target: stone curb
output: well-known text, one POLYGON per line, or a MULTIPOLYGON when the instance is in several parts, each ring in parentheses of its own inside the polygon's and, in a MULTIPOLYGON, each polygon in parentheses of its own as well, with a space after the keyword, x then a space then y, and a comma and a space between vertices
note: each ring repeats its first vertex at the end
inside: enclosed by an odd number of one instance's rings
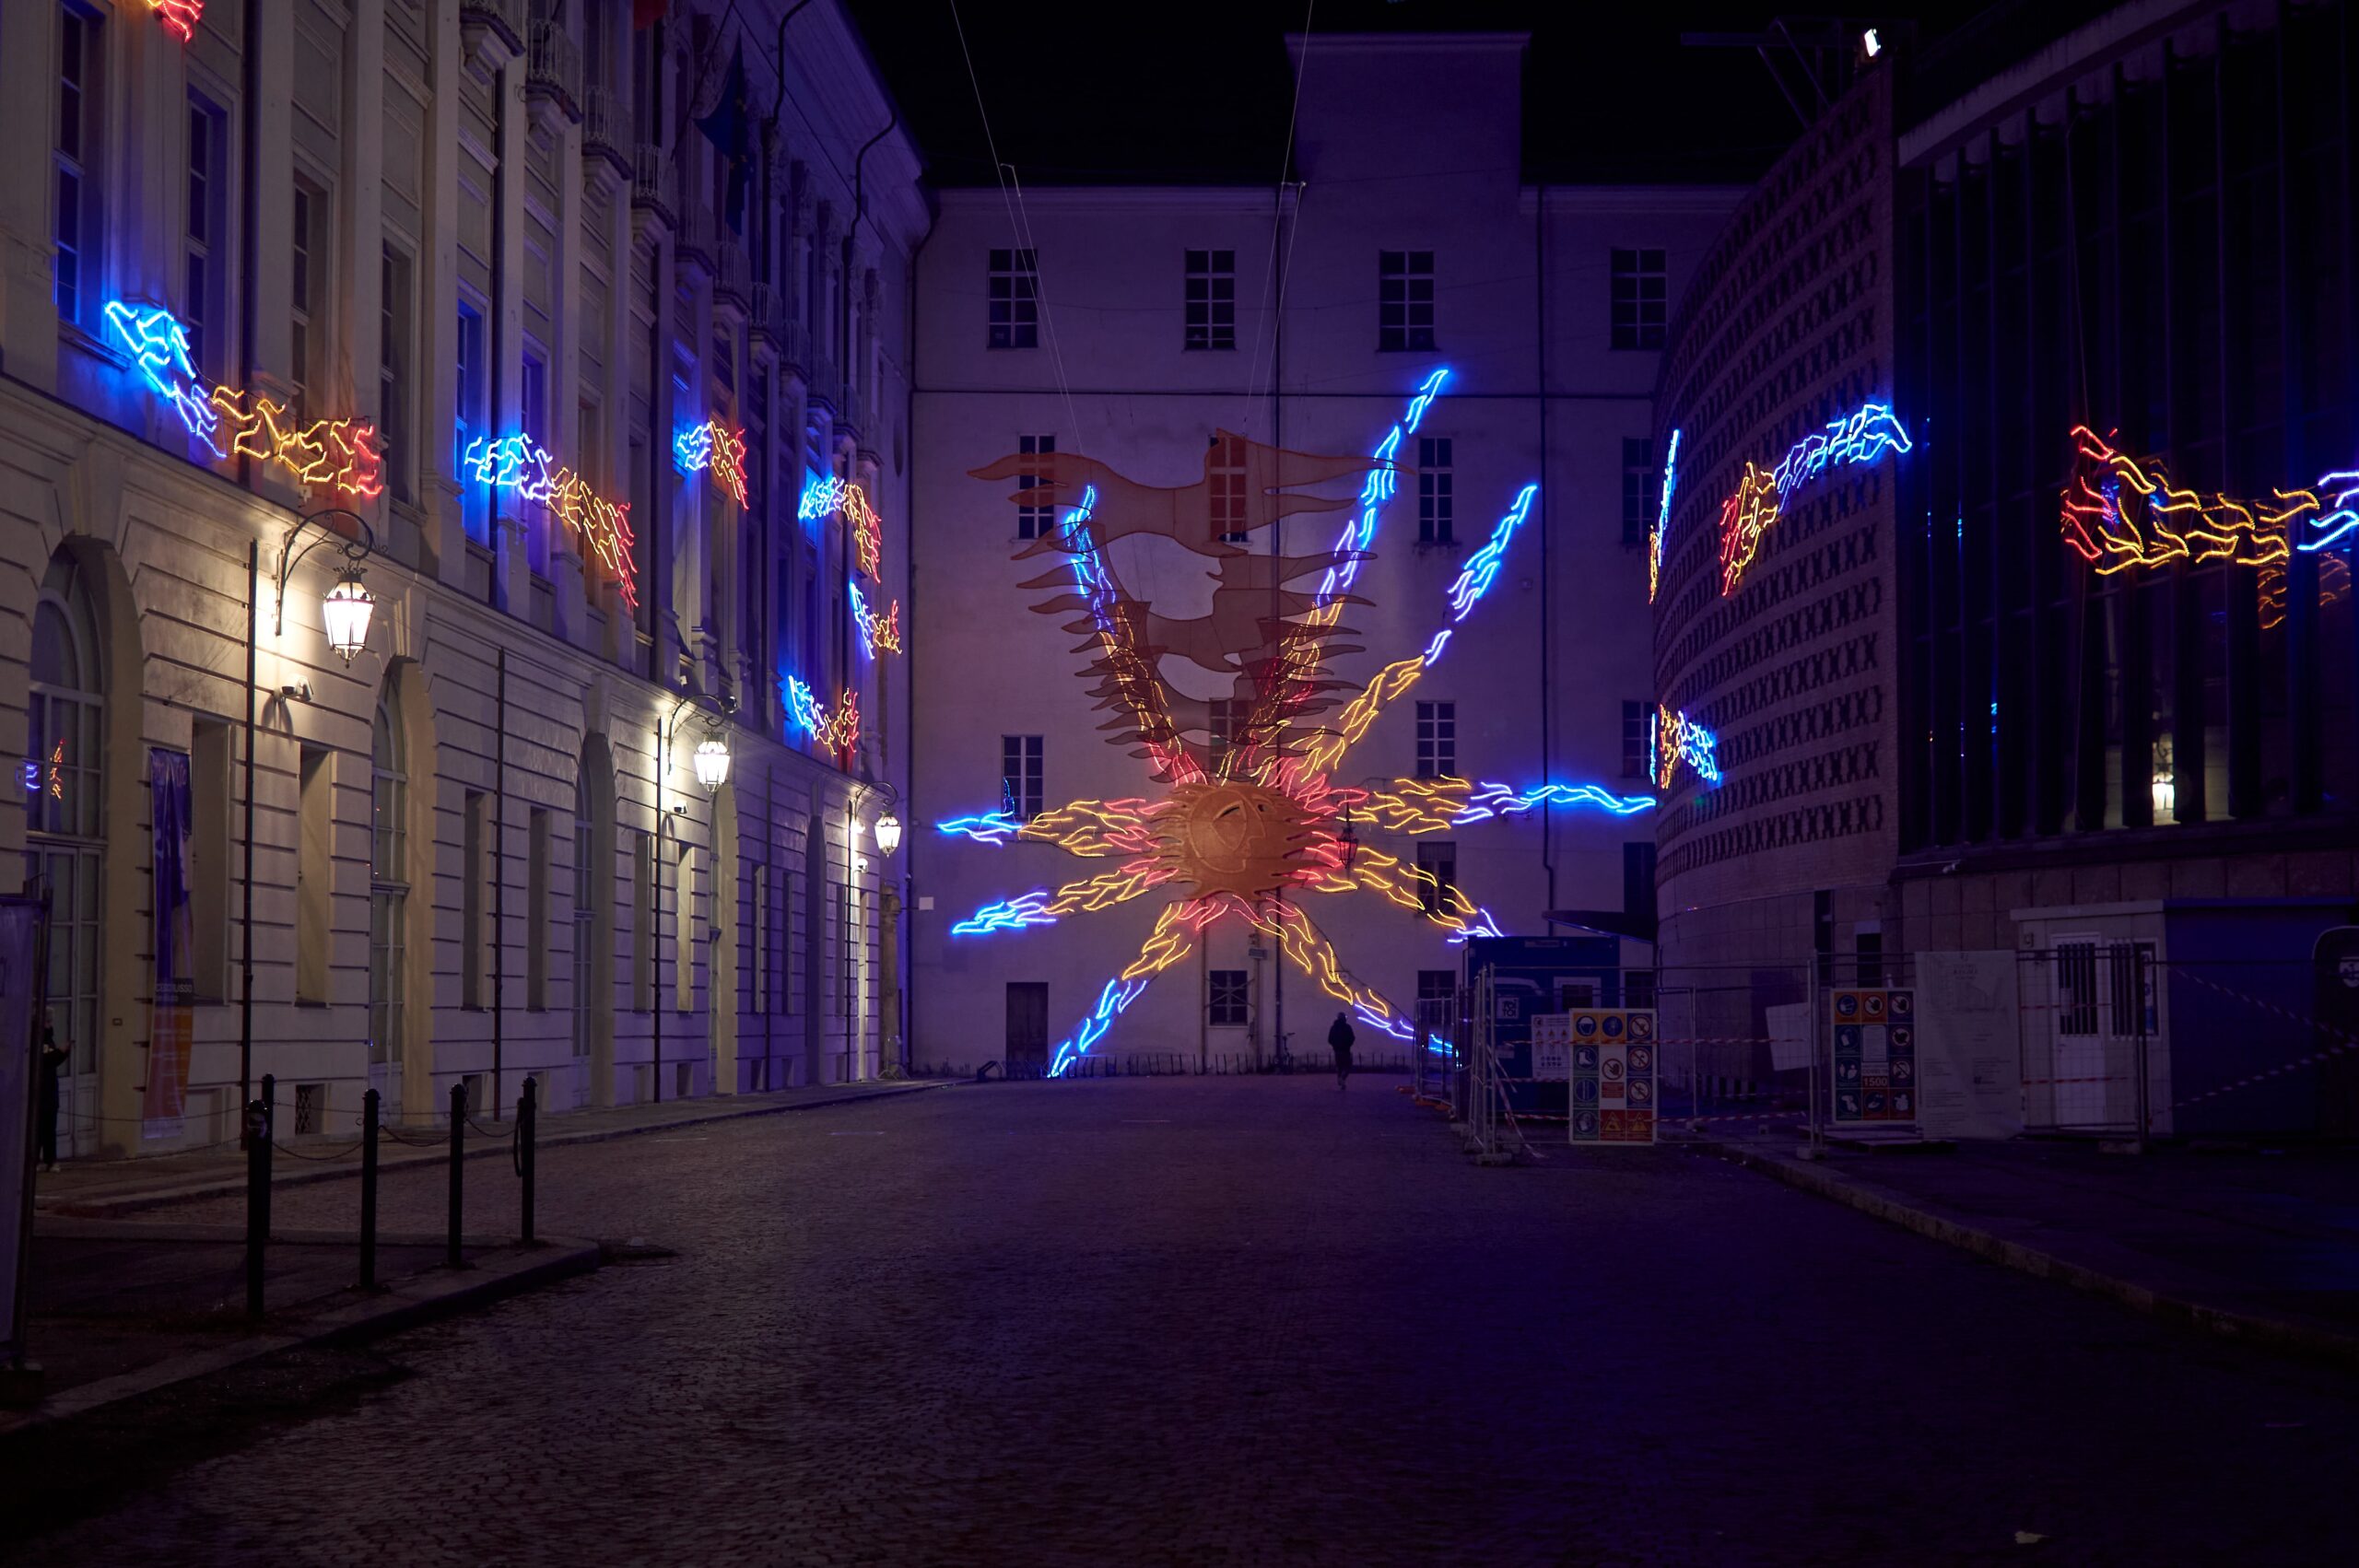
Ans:
MULTIPOLYGON (((538 1141, 540 1151, 707 1125, 721 1121, 824 1109, 952 1086, 947 1081, 880 1084, 868 1091, 827 1099, 739 1106, 662 1120, 543 1135, 538 1141)), ((247 1184, 241 1172, 232 1177, 80 1199, 65 1194, 52 1199, 36 1199, 36 1214, 100 1219, 187 1201, 243 1195, 247 1184)), ((272 1182, 273 1189, 358 1176, 358 1156, 348 1161, 291 1158, 277 1163, 272 1182)), ((440 1153, 389 1158, 381 1150, 380 1171, 384 1174, 446 1162, 440 1153)), ((462 1157, 469 1161, 507 1154, 509 1140, 478 1138, 462 1157)))
POLYGON ((310 1319, 298 1331, 259 1334, 225 1345, 172 1357, 136 1370, 58 1392, 27 1413, 0 1416, 0 1440, 11 1439, 29 1431, 87 1417, 94 1411, 282 1352, 313 1344, 354 1345, 476 1308, 573 1276, 596 1270, 604 1260, 600 1246, 581 1240, 551 1240, 505 1257, 480 1260, 461 1270, 436 1270, 393 1282, 378 1294, 310 1319))
POLYGON ((2082 1264, 1935 1213, 1906 1197, 1859 1179, 1703 1135, 1681 1140, 1682 1146, 1719 1155, 1801 1189, 2013 1270, 2112 1300, 2150 1316, 2290 1355, 2359 1370, 2359 1336, 2210 1304, 2082 1264))

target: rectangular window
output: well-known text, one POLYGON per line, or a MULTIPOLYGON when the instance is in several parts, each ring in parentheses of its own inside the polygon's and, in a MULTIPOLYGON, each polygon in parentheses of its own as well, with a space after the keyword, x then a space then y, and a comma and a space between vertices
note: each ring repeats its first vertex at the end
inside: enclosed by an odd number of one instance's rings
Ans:
POLYGON ((769 930, 776 950, 776 959, 770 969, 770 994, 774 1010, 784 1013, 792 1009, 790 919, 791 872, 785 865, 772 868, 768 895, 771 907, 769 930))
POLYGON ((1207 1024, 1214 1027, 1243 1027, 1249 1023, 1249 994, 1248 971, 1240 969, 1213 969, 1208 973, 1207 1024))
POLYGON ((1651 773, 1649 705, 1643 701, 1625 699, 1621 705, 1621 773, 1624 778, 1642 777, 1651 773))
POLYGON ((226 721, 200 719, 193 726, 192 764, 193 819, 190 895, 194 944, 194 986, 198 1000, 217 1001, 229 998, 231 850, 237 840, 234 830, 235 753, 232 727, 226 721))
MULTIPOLYGON (((571 910, 571 968, 572 1055, 579 1059, 591 1056, 593 1019, 595 908, 593 904, 593 829, 587 818, 578 814, 575 820, 571 910)), ((611 1008, 611 997, 604 1004, 611 1008)))
POLYGON ((771 905, 769 893, 773 869, 758 863, 750 867, 753 878, 750 896, 753 917, 750 973, 748 989, 750 1011, 756 1014, 767 1013, 771 973, 771 905))
MULTIPOLYGON (((547 450, 550 440, 547 362, 540 352, 528 346, 522 357, 519 388, 521 422, 524 432, 537 447, 547 450)), ((524 531, 528 566, 534 577, 546 578, 549 571, 549 533, 545 509, 540 504, 520 502, 517 509, 533 521, 524 531)))
POLYGON ((1665 252, 1658 248, 1614 248, 1611 260, 1611 347, 1619 350, 1659 350, 1664 345, 1668 298, 1665 252))
POLYGON ((1215 698, 1206 701, 1209 760, 1216 770, 1224 765, 1228 752, 1238 741, 1238 728, 1248 717, 1238 698, 1215 698))
POLYGON ((1452 454, 1451 438, 1419 438, 1418 482, 1420 544, 1449 544, 1454 542, 1452 454))
POLYGON ((1416 755, 1415 776, 1422 778, 1457 776, 1455 743, 1455 701, 1419 701, 1416 705, 1416 755))
POLYGON ((992 249, 989 253, 989 346, 993 349, 1038 347, 1038 281, 1035 251, 1028 249, 992 249))
POLYGON ((1185 347, 1189 350, 1234 350, 1235 345, 1235 269, 1233 250, 1190 250, 1185 252, 1185 347))
POLYGON ((1420 969, 1418 973, 1414 1020, 1433 1036, 1449 1038, 1456 1024, 1455 1016, 1458 972, 1450 969, 1420 969))
POLYGON ((1455 888, 1455 843, 1448 840, 1420 839, 1416 846, 1416 865, 1427 876, 1417 879, 1421 905, 1427 914, 1439 913, 1448 902, 1448 894, 1455 888))
POLYGON ((381 316, 379 428, 387 461, 389 485, 396 500, 413 499, 409 439, 411 422, 409 404, 412 312, 411 263, 406 255, 389 245, 383 249, 381 270, 381 316))
POLYGON ((1219 435, 1214 437, 1207 474, 1211 525, 1221 543, 1246 544, 1250 532, 1245 442, 1241 436, 1219 435))
POLYGON ((65 6, 60 16, 57 120, 53 152, 53 294, 60 320, 88 328, 95 324, 99 204, 91 172, 100 166, 94 134, 99 123, 97 95, 101 52, 100 19, 73 6, 65 6))
POLYGON ((548 959, 553 934, 551 926, 553 830, 552 813, 544 808, 531 809, 528 834, 528 879, 524 939, 527 960, 527 990, 525 1006, 531 1011, 543 1011, 547 1007, 548 959))
POLYGON ((306 744, 299 752, 298 813, 296 1000, 299 1004, 324 1005, 329 1001, 329 977, 333 916, 332 905, 334 823, 332 749, 306 744))
POLYGON ((489 544, 488 486, 475 481, 461 468, 472 441, 491 436, 486 411, 486 371, 487 367, 483 314, 464 302, 458 306, 454 350, 454 424, 453 471, 460 474, 464 527, 467 537, 479 544, 489 544))
POLYGON ((205 380, 220 379, 220 330, 226 322, 223 273, 226 252, 222 225, 226 181, 224 171, 226 117, 194 90, 188 95, 184 180, 182 312, 193 365, 205 380))
POLYGON ((674 1004, 676 1012, 685 1014, 694 1012, 695 890, 692 884, 696 868, 694 847, 684 843, 676 846, 674 872, 674 1004))
POLYGON ((1657 916, 1656 885, 1657 845, 1650 839, 1625 841, 1622 846, 1624 867, 1623 910, 1650 925, 1657 916))
POLYGON ((1644 545, 1653 516, 1652 505, 1659 492, 1660 475, 1654 465, 1652 442, 1647 438, 1624 438, 1621 442, 1622 464, 1621 541, 1625 546, 1644 545))
MULTIPOLYGON (((1882 933, 1878 931, 1855 931, 1856 984, 1863 988, 1880 988, 1885 985, 1882 933)), ((2119 965, 2123 973, 2121 978, 2126 981, 2128 965, 2119 965)), ((2117 997, 2117 1016, 2123 1011, 2117 997)))
POLYGON ((323 327, 326 317, 323 275, 325 200, 319 193, 299 182, 292 190, 288 291, 290 327, 288 374, 293 407, 300 424, 318 416, 311 408, 311 390, 317 372, 316 357, 322 345, 314 330, 315 318, 323 327))
POLYGON ((1433 251, 1384 251, 1379 252, 1379 350, 1432 350, 1435 346, 1434 285, 1433 251))
POLYGON ((470 791, 464 794, 463 824, 461 960, 463 1009, 482 1010, 489 1003, 489 902, 491 870, 491 798, 487 791, 470 791))
MULTIPOLYGON (((1017 516, 1019 538, 1027 540, 1046 536, 1053 531, 1055 523, 1054 506, 1046 504, 1036 506, 1019 500, 1017 516)), ((1053 434, 1019 436, 1019 456, 1029 457, 1054 454, 1057 439, 1053 434)), ((1020 492, 1037 489, 1049 478, 1046 473, 1024 472, 1017 475, 1017 487, 1020 492)))
POLYGON ((654 845, 651 834, 637 833, 632 855, 633 912, 630 957, 632 1010, 640 1013, 651 1010, 656 942, 653 882, 654 845))
POLYGON ((1027 822, 1044 810, 1043 766, 1043 737, 1037 735, 1003 735, 1002 809, 1027 822))

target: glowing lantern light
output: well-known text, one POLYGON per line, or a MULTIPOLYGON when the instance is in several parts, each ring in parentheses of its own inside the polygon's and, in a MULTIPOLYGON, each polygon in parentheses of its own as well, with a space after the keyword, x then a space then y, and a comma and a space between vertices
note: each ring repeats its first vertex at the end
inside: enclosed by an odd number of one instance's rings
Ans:
POLYGON ((699 783, 710 791, 715 791, 726 782, 730 772, 731 755, 727 741, 715 737, 699 742, 693 755, 694 773, 699 783))
POLYGON ((348 662, 365 647, 375 601, 362 584, 363 570, 356 566, 347 566, 323 600, 323 620, 329 645, 348 662))
POLYGON ((879 814, 874 825, 874 833, 879 851, 887 858, 895 854, 902 838, 903 825, 897 814, 888 809, 879 814))

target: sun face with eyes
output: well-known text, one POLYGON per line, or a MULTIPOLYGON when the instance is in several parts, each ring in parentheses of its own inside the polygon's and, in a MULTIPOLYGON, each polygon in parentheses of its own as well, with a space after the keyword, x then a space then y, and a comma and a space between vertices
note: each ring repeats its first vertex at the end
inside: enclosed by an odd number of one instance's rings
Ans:
POLYGON ((1162 856, 1173 868, 1172 881, 1191 883, 1200 895, 1227 892, 1250 897, 1311 882, 1327 865, 1317 850, 1334 837, 1317 826, 1318 818, 1292 795, 1242 780, 1208 780, 1174 785, 1168 806, 1155 821, 1162 856))

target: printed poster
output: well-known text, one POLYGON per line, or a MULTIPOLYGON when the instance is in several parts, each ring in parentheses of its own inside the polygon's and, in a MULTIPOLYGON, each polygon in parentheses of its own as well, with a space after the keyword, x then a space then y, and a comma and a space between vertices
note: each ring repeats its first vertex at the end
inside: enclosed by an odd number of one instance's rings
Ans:
POLYGON ((1656 1141, 1659 1072, 1656 1014, 1653 1009, 1575 1010, 1556 1018, 1535 1020, 1535 1042, 1540 1023, 1559 1026, 1569 1038, 1569 1137, 1572 1143, 1651 1144, 1656 1141))
POLYGON ((1929 1137, 2008 1139, 2024 1131, 2016 953, 2007 950, 1918 953, 1915 962, 1919 1009, 1919 1121, 1929 1137))
POLYGON ((1919 1095, 1917 1019, 1912 989, 1851 988, 1828 993, 1833 1074, 1833 1120, 1838 1124, 1893 1123, 1915 1124, 1918 1116, 1919 1095))
POLYGON ((142 1139, 175 1139, 181 1136, 189 1071, 194 1006, 192 912, 188 888, 191 828, 190 760, 187 754, 158 748, 150 751, 153 870, 154 969, 142 1117, 142 1139))

